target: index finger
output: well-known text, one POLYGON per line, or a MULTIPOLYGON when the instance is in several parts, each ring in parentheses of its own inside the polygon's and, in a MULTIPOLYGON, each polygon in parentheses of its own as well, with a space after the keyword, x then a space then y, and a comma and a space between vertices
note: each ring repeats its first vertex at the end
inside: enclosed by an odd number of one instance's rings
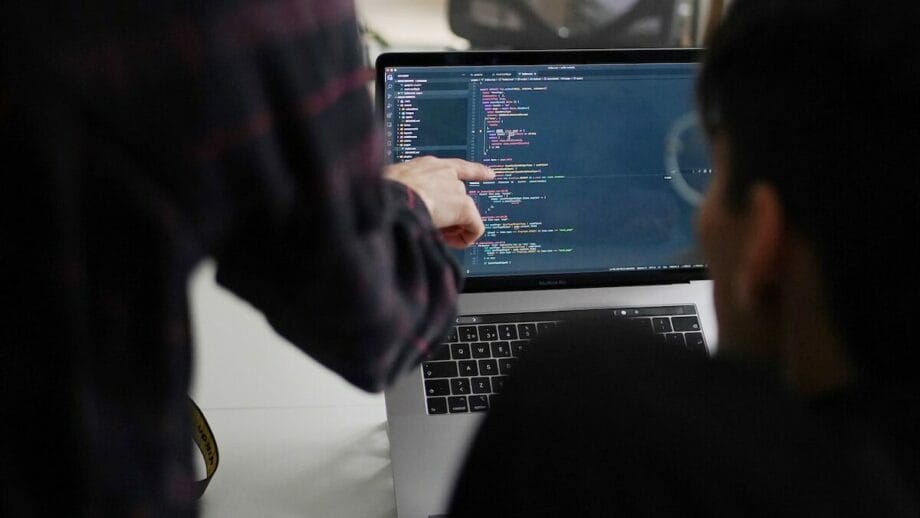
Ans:
POLYGON ((495 179, 495 174, 493 170, 484 165, 460 159, 444 159, 450 162, 456 171, 458 179, 465 181, 485 181, 495 179))

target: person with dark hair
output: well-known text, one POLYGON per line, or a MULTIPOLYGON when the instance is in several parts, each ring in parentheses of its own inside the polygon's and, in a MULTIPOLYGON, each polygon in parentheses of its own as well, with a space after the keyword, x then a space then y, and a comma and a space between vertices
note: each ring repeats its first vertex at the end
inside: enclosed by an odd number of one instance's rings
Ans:
POLYGON ((462 276, 445 245, 466 247, 483 233, 483 221, 461 181, 495 177, 484 165, 426 157, 384 169, 381 132, 375 127, 353 3, 348 0, 246 0, 191 2, 11 2, 0 17, 0 155, 3 159, 3 210, 4 337, 0 351, 0 516, 194 516, 191 424, 188 400, 192 353, 187 288, 191 272, 208 256, 217 261, 217 281, 257 307, 280 334, 359 388, 376 391, 413 366, 450 325, 462 276))
POLYGON ((920 516, 920 390, 913 313, 920 216, 920 125, 920 49, 915 36, 920 23, 920 3, 910 0, 867 2, 852 0, 736 0, 710 43, 698 81, 699 110, 710 139, 715 172, 699 216, 699 238, 710 268, 719 327, 719 352, 711 361, 672 351, 624 323, 579 325, 576 337, 548 336, 533 344, 476 438, 455 493, 451 516, 920 516))

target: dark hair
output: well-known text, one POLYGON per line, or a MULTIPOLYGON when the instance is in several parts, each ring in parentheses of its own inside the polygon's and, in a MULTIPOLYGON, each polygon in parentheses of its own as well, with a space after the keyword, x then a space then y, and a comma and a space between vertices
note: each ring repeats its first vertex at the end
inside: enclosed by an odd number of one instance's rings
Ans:
POLYGON ((916 0, 886 0, 880 3, 857 0, 735 0, 721 28, 714 34, 698 83, 698 101, 707 132, 724 134, 729 144, 732 168, 728 183, 728 201, 736 211, 744 207, 753 182, 767 182, 776 187, 791 224, 814 244, 822 272, 831 315, 852 357, 864 375, 877 380, 910 377, 918 366, 914 349, 919 347, 913 316, 917 286, 920 191, 920 3, 916 0))

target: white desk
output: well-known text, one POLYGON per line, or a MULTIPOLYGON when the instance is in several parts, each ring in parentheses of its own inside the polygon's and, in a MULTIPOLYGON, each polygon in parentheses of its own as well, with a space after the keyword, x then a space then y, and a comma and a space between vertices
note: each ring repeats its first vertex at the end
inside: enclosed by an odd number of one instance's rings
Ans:
POLYGON ((367 394, 351 386, 275 334, 262 317, 247 304, 214 283, 214 264, 207 263, 196 272, 190 284, 196 351, 192 394, 212 426, 220 451, 220 467, 203 500, 203 517, 241 517, 396 518, 383 397, 367 394))

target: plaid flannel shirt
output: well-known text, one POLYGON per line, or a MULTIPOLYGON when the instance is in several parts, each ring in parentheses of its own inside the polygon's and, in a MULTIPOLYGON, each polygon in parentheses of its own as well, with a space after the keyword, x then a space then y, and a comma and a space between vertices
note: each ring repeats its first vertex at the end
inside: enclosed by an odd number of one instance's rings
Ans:
POLYGON ((363 389, 379 390, 412 365, 442 336, 454 312, 461 276, 419 199, 403 186, 383 179, 381 144, 367 88, 368 79, 352 3, 338 0, 242 0, 191 2, 13 2, 1 22, 0 145, 8 179, 2 198, 12 236, 4 239, 10 261, 7 295, 17 300, 2 347, 4 429, 1 514, 9 517, 69 507, 58 515, 193 515, 187 398, 192 362, 187 286, 190 272, 204 258, 213 257, 218 265, 217 281, 262 310, 275 330, 322 363, 363 389))

